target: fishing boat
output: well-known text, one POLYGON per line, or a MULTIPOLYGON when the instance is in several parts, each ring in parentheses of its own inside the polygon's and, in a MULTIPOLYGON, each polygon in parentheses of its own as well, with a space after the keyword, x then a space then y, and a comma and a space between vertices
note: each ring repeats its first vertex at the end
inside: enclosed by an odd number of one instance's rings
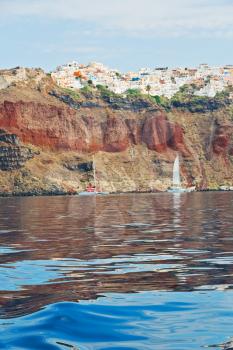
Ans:
POLYGON ((174 162, 173 169, 173 176, 172 187, 167 190, 168 192, 173 193, 178 193, 191 192, 195 191, 195 187, 193 187, 185 188, 181 186, 180 171, 180 164, 179 155, 178 153, 174 162))
POLYGON ((84 196, 92 196, 101 195, 105 195, 109 194, 109 192, 105 192, 99 191, 97 190, 96 181, 96 169, 94 157, 93 155, 93 162, 92 160, 93 168, 93 174, 94 180, 94 184, 93 186, 90 182, 88 185, 85 191, 80 192, 79 195, 84 196))

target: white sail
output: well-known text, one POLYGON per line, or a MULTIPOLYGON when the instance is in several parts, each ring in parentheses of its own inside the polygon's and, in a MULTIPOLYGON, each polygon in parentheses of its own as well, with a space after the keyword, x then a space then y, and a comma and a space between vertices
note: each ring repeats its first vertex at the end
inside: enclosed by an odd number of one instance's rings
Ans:
POLYGON ((94 156, 93 154, 93 173, 94 179, 95 193, 96 191, 96 170, 94 156))
POLYGON ((180 175, 180 168, 179 155, 177 155, 177 156, 174 163, 173 170, 173 187, 179 187, 181 186, 180 175))

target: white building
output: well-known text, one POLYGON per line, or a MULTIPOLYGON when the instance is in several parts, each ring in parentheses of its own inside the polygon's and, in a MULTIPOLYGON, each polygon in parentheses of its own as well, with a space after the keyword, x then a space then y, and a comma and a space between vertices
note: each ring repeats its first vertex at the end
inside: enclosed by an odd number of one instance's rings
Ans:
POLYGON ((148 93, 148 85, 150 86, 149 93, 152 95, 163 95, 170 98, 179 91, 180 87, 186 84, 190 84, 196 81, 203 82, 203 87, 194 95, 214 97, 216 93, 223 90, 228 84, 233 83, 233 66, 221 67, 211 67, 206 64, 202 64, 197 68, 184 68, 168 69, 168 67, 151 69, 147 68, 142 68, 137 72, 120 73, 118 70, 105 67, 102 63, 92 62, 87 65, 80 64, 74 61, 59 67, 52 74, 53 79, 62 87, 79 89, 86 85, 91 80, 94 85, 105 85, 112 91, 121 95, 129 89, 138 89, 144 93, 148 93))

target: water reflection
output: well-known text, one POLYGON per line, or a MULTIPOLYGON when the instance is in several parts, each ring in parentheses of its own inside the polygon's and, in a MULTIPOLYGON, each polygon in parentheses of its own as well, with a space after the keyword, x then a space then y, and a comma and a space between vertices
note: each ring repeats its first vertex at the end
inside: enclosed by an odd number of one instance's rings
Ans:
POLYGON ((170 194, 122 195, 91 198, 68 197, 12 198, 4 198, 0 200, 0 275, 1 279, 0 296, 0 316, 5 317, 27 314, 40 309, 45 305, 57 302, 95 299, 102 294, 115 292, 119 293, 145 291, 171 291, 230 290, 233 285, 233 220, 232 216, 233 198, 232 193, 193 193, 176 195, 170 194))

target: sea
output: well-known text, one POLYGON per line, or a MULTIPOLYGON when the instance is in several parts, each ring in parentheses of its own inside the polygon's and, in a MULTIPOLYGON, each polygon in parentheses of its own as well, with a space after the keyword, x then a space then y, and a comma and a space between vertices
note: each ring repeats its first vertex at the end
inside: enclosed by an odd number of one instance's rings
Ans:
POLYGON ((229 341, 233 335, 233 192, 199 192, 178 194, 161 193, 147 194, 123 194, 100 196, 10 197, 0 199, 0 349, 15 350, 188 350, 221 349, 220 345, 229 341))

